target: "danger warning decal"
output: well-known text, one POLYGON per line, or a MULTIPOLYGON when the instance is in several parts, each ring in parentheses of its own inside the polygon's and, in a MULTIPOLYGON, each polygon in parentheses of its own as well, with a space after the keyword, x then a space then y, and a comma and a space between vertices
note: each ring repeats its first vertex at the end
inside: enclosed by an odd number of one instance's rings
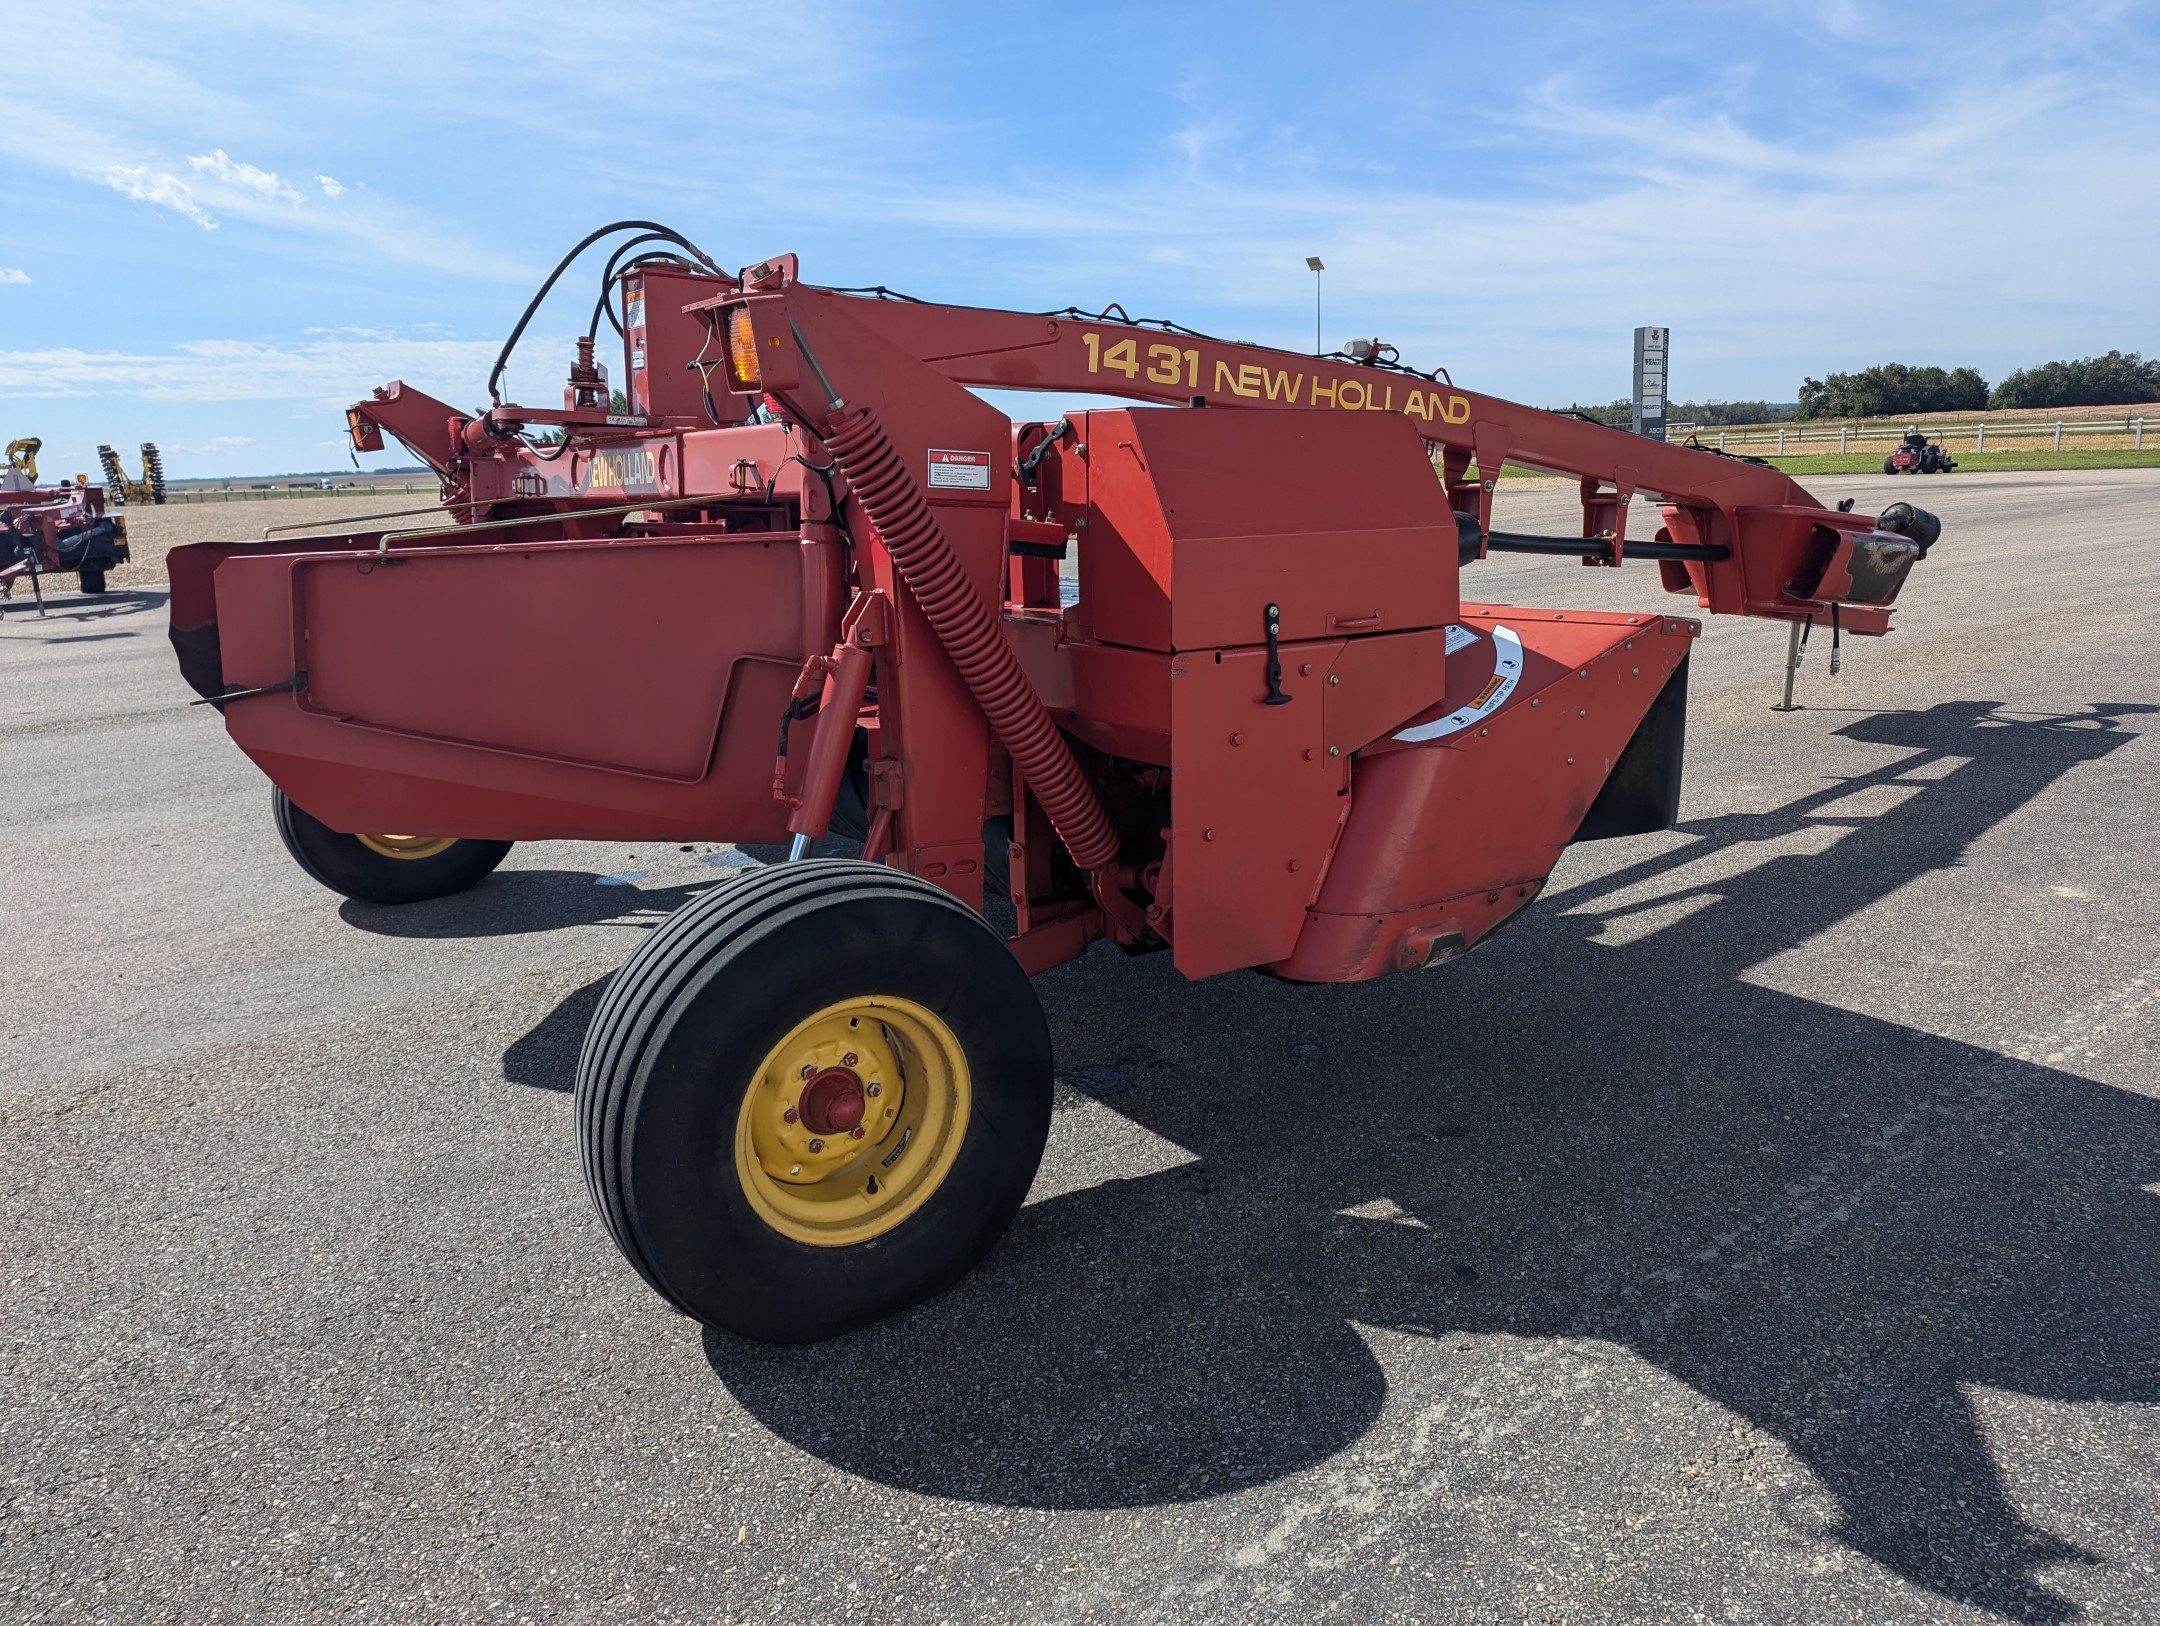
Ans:
MULTIPOLYGON (((1524 655, 1519 638, 1512 630, 1497 624, 1490 629, 1495 658, 1493 675, 1467 703, 1442 717, 1398 731, 1392 738, 1409 743, 1421 743, 1443 738, 1484 719, 1504 705, 1518 683, 1524 667, 1524 655)), ((1450 646, 1454 644, 1451 627, 1450 646)))
POLYGON ((932 448, 928 453, 928 484, 933 489, 990 491, 992 466, 990 452, 932 448))

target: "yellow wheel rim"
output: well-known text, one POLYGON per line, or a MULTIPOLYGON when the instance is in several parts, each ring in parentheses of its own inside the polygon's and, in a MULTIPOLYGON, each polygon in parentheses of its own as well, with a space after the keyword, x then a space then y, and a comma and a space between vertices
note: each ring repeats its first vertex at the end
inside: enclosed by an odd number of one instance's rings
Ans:
POLYGON ((359 834, 354 837, 368 850, 386 858, 409 861, 429 858, 446 851, 456 844, 457 838, 383 834, 359 834))
POLYGON ((924 1204, 950 1173, 968 1128, 972 1085, 964 1051, 948 1024, 925 1006, 895 997, 865 996, 829 1005, 799 1024, 765 1056, 745 1093, 735 1136, 735 1174, 754 1211, 773 1229, 796 1241, 829 1248, 859 1244, 891 1230, 924 1204))

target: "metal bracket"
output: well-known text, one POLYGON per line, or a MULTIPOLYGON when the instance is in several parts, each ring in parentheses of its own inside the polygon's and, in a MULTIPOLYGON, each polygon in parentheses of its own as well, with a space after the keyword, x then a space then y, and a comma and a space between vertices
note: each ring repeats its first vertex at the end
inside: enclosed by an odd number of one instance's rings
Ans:
POLYGON ((190 706, 213 705, 221 709, 230 702, 278 693, 299 692, 307 687, 308 675, 305 669, 296 669, 286 682, 254 688, 234 690, 188 702, 190 706))
POLYGON ((1267 654, 1266 675, 1268 691, 1263 703, 1272 706, 1290 703, 1294 699, 1282 690, 1282 665, 1279 654, 1280 611, 1278 604, 1270 603, 1265 608, 1264 626, 1267 654))

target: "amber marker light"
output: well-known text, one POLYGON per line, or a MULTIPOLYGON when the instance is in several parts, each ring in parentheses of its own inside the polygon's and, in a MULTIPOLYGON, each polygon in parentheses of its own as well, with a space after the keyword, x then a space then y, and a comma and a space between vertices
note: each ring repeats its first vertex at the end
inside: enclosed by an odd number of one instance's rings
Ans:
POLYGON ((357 408, 348 409, 346 416, 351 443, 356 452, 370 452, 382 450, 382 444, 380 426, 365 417, 357 408))
POLYGON ((738 391, 753 391, 760 388, 761 378, 756 347, 756 338, 749 309, 738 306, 729 310, 727 317, 727 350, 731 380, 738 391))

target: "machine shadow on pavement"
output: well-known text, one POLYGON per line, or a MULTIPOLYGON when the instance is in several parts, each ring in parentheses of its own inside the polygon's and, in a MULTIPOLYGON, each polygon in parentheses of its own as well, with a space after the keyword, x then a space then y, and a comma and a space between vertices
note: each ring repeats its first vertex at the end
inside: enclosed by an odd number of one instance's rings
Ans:
POLYGON ((566 1094, 574 1089, 576 1064, 588 1027, 612 975, 589 982, 558 1003, 542 1020, 507 1047, 501 1059, 506 1082, 566 1094))
POLYGON ((469 891, 423 902, 385 907, 347 899, 338 906, 341 919, 354 928, 389 936, 446 939, 518 935, 625 920, 650 926, 716 883, 717 876, 669 887, 642 888, 604 885, 591 872, 548 870, 498 870, 469 891))
POLYGON ((1078 1080, 1199 1161, 1035 1203, 987 1264, 943 1297, 857 1335, 807 1348, 771 1348, 707 1332, 707 1360, 745 1408, 801 1449, 870 1480, 939 1496, 1041 1508, 1126 1507, 1216 1495, 1310 1468, 1358 1440, 1389 1404, 1389 1382, 1359 1326, 1425 1335, 1440 1401, 1422 1400, 1437 1533, 1450 1495, 1479 1489, 1445 1472, 1457 1438, 1594 1385, 1620 1345, 1786 1443, 1837 1504, 1823 1532, 1921 1585, 2032 1622, 2074 1613, 2035 1572, 2086 1556, 2018 1518, 1964 1395, 1968 1384, 2065 1401, 2160 1402, 2160 1103, 2060 1071, 1749 983, 1742 973, 1940 868, 2067 772, 2134 740, 2130 705, 2045 717, 1950 701, 1923 712, 1870 715, 1839 732, 1908 755, 1774 811, 1691 822, 1684 843, 1550 898, 1509 938, 1435 975, 1314 989, 1249 976, 1178 987, 1164 957, 1135 961, 1102 951, 1043 977, 1068 1090, 1078 1080), (1451 1388, 1452 1333, 1586 1341, 1489 1402, 1451 1388), (1661 886, 1676 922, 1610 947, 1587 903, 1661 886), (1682 874, 1787 838, 1803 847, 1693 883, 1682 874), (1909 798, 1871 818, 1834 805, 1876 784, 1909 798))
MULTIPOLYGON (((43 617, 38 616, 35 600, 19 578, 15 595, 0 601, 0 626, 15 630, 45 628, 63 632, 70 624, 109 621, 163 608, 170 594, 163 588, 113 589, 93 596, 47 588, 43 617)), ((82 641, 63 637, 45 640, 51 642, 82 641)))
MULTIPOLYGON (((616 884, 586 871, 499 869, 469 891, 419 903, 384 907, 348 899, 339 906, 340 919, 355 928, 390 936, 426 938, 472 938, 523 934, 616 922, 652 926, 725 878, 726 869, 668 887, 616 884)), ((728 861, 749 868, 782 861, 786 847, 744 843, 728 861)), ((820 856, 859 857, 860 844, 829 836, 816 849, 820 856)), ((603 978, 573 997, 585 1001, 588 1014, 607 978, 603 978)), ((544 1087, 569 1089, 572 1081, 567 1073, 544 1087)))

